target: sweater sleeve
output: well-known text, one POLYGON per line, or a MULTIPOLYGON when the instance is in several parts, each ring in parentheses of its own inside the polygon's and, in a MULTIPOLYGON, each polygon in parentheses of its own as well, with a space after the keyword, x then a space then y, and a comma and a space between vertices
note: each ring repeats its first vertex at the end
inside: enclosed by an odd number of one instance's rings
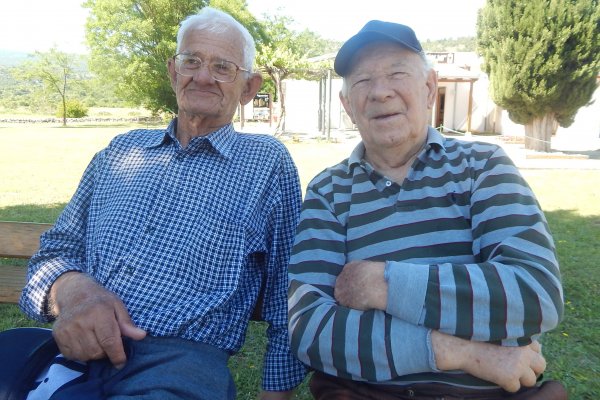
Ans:
POLYGON ((546 220, 532 191, 503 150, 499 148, 473 176, 470 207, 473 255, 476 262, 470 263, 439 262, 411 269, 412 264, 401 262, 387 262, 386 273, 390 289, 388 293, 388 312, 399 318, 450 334, 469 339, 502 343, 506 345, 521 345, 529 343, 540 334, 556 327, 562 318, 563 302, 560 274, 553 241, 546 220))
POLYGON ((335 300, 333 293, 336 278, 346 262, 345 249, 345 230, 333 211, 325 196, 320 194, 315 188, 309 186, 303 206, 290 264, 289 306, 289 328, 292 350, 301 361, 311 367, 329 374, 354 380, 387 381, 399 376, 421 372, 436 371, 430 340, 430 330, 407 322, 377 310, 360 311, 341 306, 335 300))

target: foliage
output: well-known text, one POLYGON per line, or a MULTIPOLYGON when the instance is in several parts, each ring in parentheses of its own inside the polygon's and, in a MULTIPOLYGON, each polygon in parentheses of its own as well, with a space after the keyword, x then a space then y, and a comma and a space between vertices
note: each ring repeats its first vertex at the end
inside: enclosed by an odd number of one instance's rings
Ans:
POLYGON ((268 39, 268 42, 259 47, 257 54, 257 63, 262 71, 268 76, 275 89, 274 98, 278 99, 280 104, 277 133, 281 133, 285 124, 285 99, 283 87, 283 80, 290 78, 305 79, 321 79, 326 73, 327 69, 331 68, 330 62, 310 62, 310 58, 320 56, 339 47, 338 43, 323 39, 315 33, 309 30, 298 32, 288 28, 293 20, 286 16, 266 16, 263 21, 268 39))
POLYGON ((60 118, 80 118, 84 117, 88 115, 89 109, 81 101, 72 99, 65 102, 65 107, 61 104, 57 109, 56 116, 60 118))
MULTIPOLYGON (((25 55, 8 60, 5 65, 5 60, 0 60, 0 106, 7 110, 31 113, 41 115, 49 115, 54 114, 57 102, 57 94, 49 91, 45 88, 43 83, 36 74, 23 74, 22 71, 28 68, 28 64, 34 60, 35 55, 25 55)), ((78 75, 82 78, 77 80, 76 84, 70 87, 70 98, 77 99, 88 107, 125 107, 131 104, 115 96, 115 84, 111 82, 102 82, 90 73, 88 69, 88 55, 76 55, 78 75)))
POLYGON ((422 46, 425 51, 432 52, 472 52, 476 51, 476 37, 460 37, 458 38, 447 38, 435 40, 426 40, 422 42, 422 46))
POLYGON ((545 151, 550 151, 550 136, 557 127, 556 123, 566 127, 572 123, 578 109, 589 102, 597 86, 596 78, 600 69, 600 8, 598 0, 532 0, 527 2, 516 0, 488 0, 478 17, 478 50, 484 59, 483 69, 490 76, 490 94, 495 103, 507 110, 511 119, 515 122, 526 125, 526 132, 545 144, 526 143, 528 148, 545 151))
POLYGON ((67 100, 71 98, 71 93, 86 78, 82 70, 81 65, 82 61, 81 56, 69 54, 53 48, 46 52, 36 52, 32 58, 26 61, 18 67, 14 67, 11 72, 17 79, 26 81, 31 83, 31 88, 41 93, 41 98, 59 98, 58 107, 64 110, 60 113, 63 117, 63 125, 66 125, 66 118, 65 114, 67 100))
MULTIPOLYGON (((207 0, 87 0, 83 5, 91 10, 86 25, 86 36, 91 52, 91 68, 103 81, 115 83, 116 93, 133 104, 141 105, 156 113, 163 111, 176 113, 177 107, 176 100, 168 78, 166 63, 176 52, 176 36, 179 24, 183 19, 210 4, 207 0)), ((260 26, 246 9, 245 0, 214 0, 212 6, 225 9, 244 24, 260 42, 260 26)))

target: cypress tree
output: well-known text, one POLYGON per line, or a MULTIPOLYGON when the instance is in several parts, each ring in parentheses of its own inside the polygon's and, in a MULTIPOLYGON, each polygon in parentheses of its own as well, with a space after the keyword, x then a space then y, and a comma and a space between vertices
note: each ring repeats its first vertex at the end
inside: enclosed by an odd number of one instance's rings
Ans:
POLYGON ((525 126, 526 138, 526 148, 546 152, 551 151, 550 140, 558 125, 567 127, 571 125, 579 108, 588 105, 597 86, 597 78, 600 71, 600 13, 599 0, 487 0, 486 4, 479 13, 477 27, 477 42, 478 52, 484 58, 483 69, 490 78, 490 94, 495 103, 508 111, 510 119, 525 126))

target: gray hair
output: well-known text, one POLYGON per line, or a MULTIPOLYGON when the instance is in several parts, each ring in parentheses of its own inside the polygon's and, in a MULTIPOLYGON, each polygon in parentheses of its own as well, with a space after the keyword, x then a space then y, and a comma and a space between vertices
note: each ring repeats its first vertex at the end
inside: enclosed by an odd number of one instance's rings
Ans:
POLYGON ((191 30, 203 30, 218 34, 223 34, 234 30, 240 34, 243 44, 243 68, 252 71, 256 52, 254 39, 246 28, 234 18, 230 15, 220 10, 210 7, 203 7, 197 14, 191 15, 184 19, 180 25, 177 35, 177 53, 179 53, 181 44, 186 33, 191 30))
MULTIPOLYGON (((433 65, 426 55, 425 52, 422 51, 417 53, 421 59, 422 63, 422 72, 424 77, 426 78, 429 73, 433 68, 433 65)), ((342 83, 341 94, 345 97, 347 97, 348 92, 347 77, 345 76, 343 77, 342 78, 342 83)))

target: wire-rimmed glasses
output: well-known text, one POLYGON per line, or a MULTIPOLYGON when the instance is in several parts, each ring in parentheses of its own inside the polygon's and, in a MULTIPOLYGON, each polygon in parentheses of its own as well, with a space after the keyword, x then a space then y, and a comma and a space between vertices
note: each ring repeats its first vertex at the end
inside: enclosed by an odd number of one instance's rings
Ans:
POLYGON ((180 75, 189 77, 193 76, 201 69, 203 65, 207 65, 209 72, 213 79, 219 82, 228 83, 235 81, 237 77, 238 71, 250 72, 250 71, 239 66, 233 62, 225 60, 212 60, 206 64, 200 57, 189 54, 180 53, 174 56, 173 58, 175 62, 175 71, 180 75))

